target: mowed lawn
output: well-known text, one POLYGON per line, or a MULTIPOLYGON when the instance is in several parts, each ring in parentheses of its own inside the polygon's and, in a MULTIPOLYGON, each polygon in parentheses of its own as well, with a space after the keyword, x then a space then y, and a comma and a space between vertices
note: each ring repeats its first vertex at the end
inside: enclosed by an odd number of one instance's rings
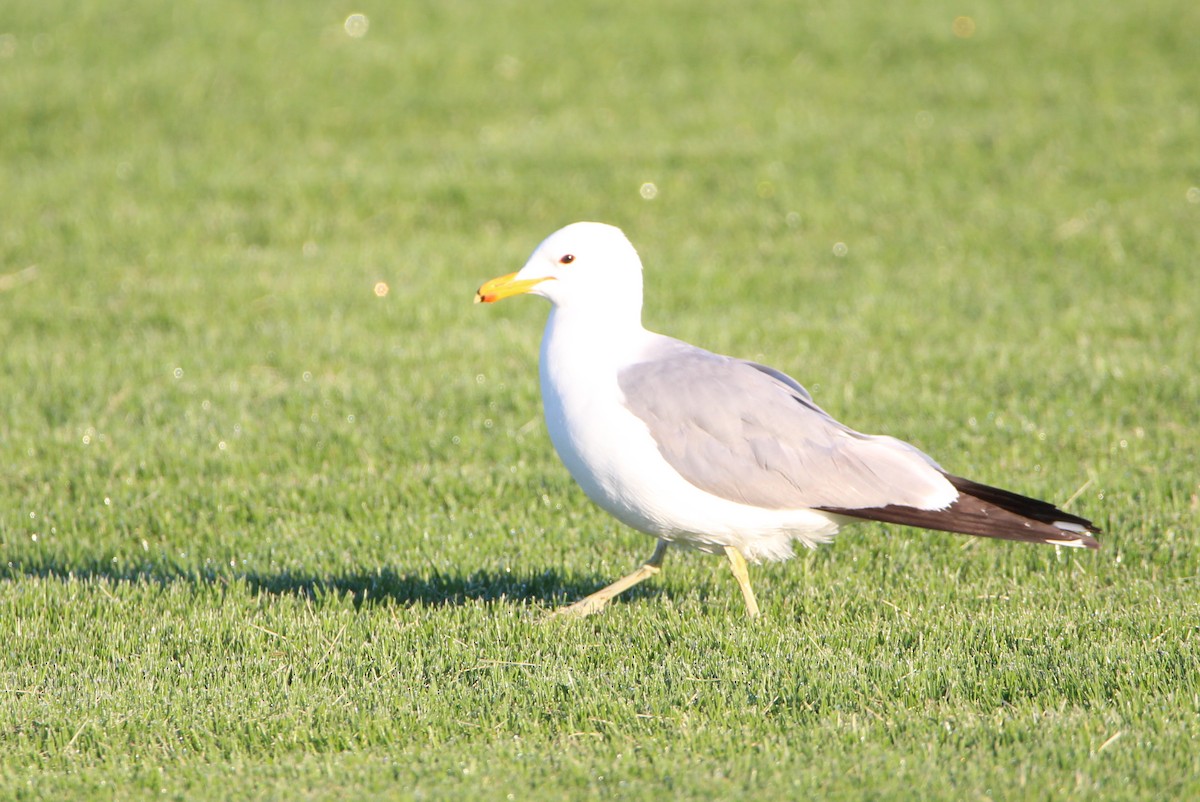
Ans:
POLYGON ((1200 75, 1197 3, 754 3, 206 2, 55 1, 4 5, 0 36, 0 798, 701 798, 1182 799, 1200 795, 1200 75), (915 441, 953 472, 1055 501, 1104 527, 1102 551, 1082 553, 869 524, 845 531, 832 546, 750 570, 765 616, 751 624, 723 560, 673 551, 662 574, 591 620, 545 623, 545 613, 631 570, 654 545, 591 506, 555 458, 541 421, 535 358, 546 306, 537 298, 473 307, 478 284, 519 267, 544 235, 579 218, 620 224, 645 259, 649 327, 787 370, 848 425, 915 441))

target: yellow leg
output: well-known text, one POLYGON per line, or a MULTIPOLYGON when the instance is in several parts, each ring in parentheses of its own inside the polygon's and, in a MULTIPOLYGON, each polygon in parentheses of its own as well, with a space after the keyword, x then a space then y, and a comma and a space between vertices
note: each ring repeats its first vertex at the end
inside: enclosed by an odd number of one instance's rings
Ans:
POLYGON ((747 565, 744 558, 738 550, 731 546, 725 546, 725 552, 729 561, 732 572, 738 583, 744 599, 748 616, 753 619, 759 616, 759 610, 749 579, 747 565))
POLYGON ((560 608, 553 612, 550 617, 566 616, 581 617, 600 612, 612 598, 659 572, 669 544, 667 540, 659 540, 651 557, 635 571, 604 588, 572 604, 560 608))

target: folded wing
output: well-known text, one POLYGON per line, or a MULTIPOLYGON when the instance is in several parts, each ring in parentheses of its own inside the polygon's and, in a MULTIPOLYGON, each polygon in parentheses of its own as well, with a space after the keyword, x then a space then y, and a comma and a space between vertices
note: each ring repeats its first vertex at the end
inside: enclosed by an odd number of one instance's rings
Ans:
POLYGON ((769 509, 819 509, 847 516, 992 537, 1096 547, 1093 524, 1046 503, 946 474, 930 457, 911 445, 891 437, 861 434, 838 422, 817 406, 804 388, 785 374, 761 365, 718 355, 664 336, 638 363, 623 368, 617 376, 627 408, 646 424, 664 459, 684 478, 703 491, 736 502, 769 509))

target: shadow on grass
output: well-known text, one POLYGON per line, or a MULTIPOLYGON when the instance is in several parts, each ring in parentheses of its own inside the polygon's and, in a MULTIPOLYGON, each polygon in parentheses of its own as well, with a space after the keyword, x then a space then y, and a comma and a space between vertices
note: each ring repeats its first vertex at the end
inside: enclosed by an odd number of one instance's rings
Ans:
POLYGON ((564 576, 554 570, 532 573, 477 571, 464 575, 433 574, 426 576, 403 574, 387 568, 375 571, 316 577, 287 573, 274 575, 244 574, 239 577, 257 591, 280 595, 297 595, 317 599, 327 594, 351 595, 355 605, 386 603, 433 606, 461 605, 470 602, 542 602, 551 606, 575 600, 602 587, 606 583, 597 577, 564 576))
MULTIPOLYGON (((435 606, 452 606, 475 602, 540 602, 550 607, 576 600, 602 587, 612 580, 596 576, 563 575, 554 570, 525 573, 483 570, 461 575, 435 572, 427 575, 401 573, 390 568, 319 575, 284 571, 273 574, 227 570, 198 570, 166 565, 149 565, 132 568, 97 560, 71 565, 48 562, 0 567, 0 581, 14 581, 25 577, 89 582, 103 580, 113 584, 145 584, 166 587, 177 583, 217 589, 244 582, 253 593, 310 598, 316 601, 349 595, 356 608, 366 604, 387 604, 435 606)), ((622 597, 633 598, 660 593, 653 586, 636 589, 622 597)))

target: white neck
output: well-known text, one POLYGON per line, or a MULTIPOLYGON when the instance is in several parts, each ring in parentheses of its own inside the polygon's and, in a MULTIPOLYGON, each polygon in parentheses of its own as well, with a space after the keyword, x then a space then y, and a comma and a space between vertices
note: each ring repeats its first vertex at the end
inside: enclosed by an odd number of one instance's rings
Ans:
POLYGON ((544 369, 554 364, 556 371, 580 371, 592 372, 601 367, 614 370, 635 360, 646 342, 649 333, 642 327, 639 308, 631 315, 614 314, 614 309, 604 310, 602 314, 596 314, 594 309, 564 309, 553 307, 548 318, 541 345, 541 361, 544 369))

